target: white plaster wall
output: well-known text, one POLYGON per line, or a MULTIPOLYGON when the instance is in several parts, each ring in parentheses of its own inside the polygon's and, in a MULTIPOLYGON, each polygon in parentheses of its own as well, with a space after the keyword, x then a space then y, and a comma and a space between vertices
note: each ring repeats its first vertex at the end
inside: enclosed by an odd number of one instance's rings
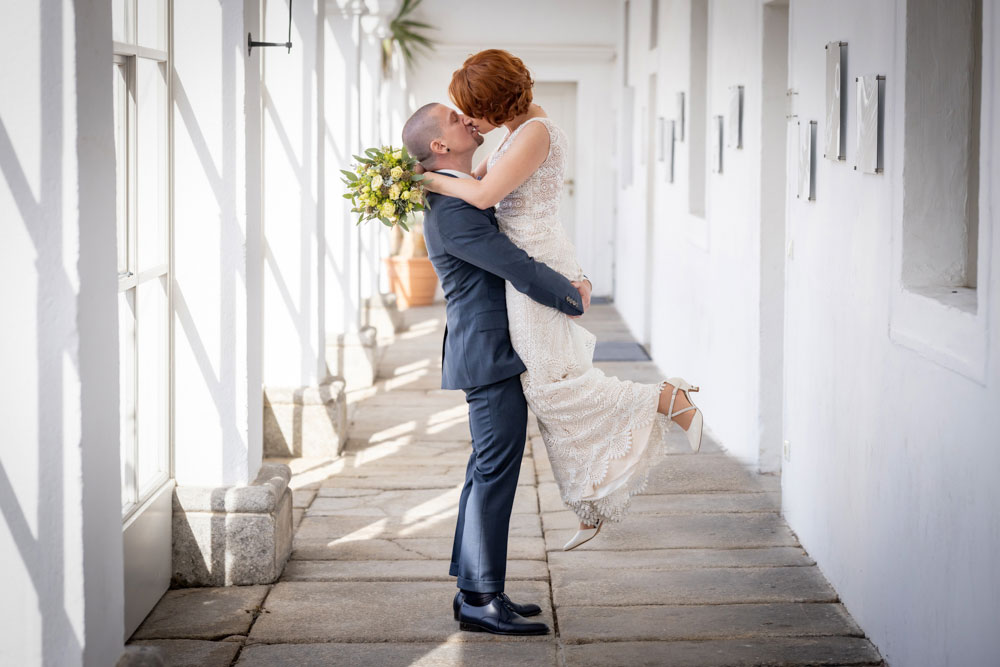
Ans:
POLYGON ((979 378, 935 360, 933 331, 947 329, 956 311, 927 309, 920 323, 932 344, 916 350, 894 341, 892 302, 902 280, 898 255, 901 241, 903 113, 920 113, 920 109, 904 109, 905 1, 873 3, 856 0, 837 4, 797 1, 791 7, 790 85, 798 91, 795 111, 803 118, 824 121, 823 44, 834 39, 848 41, 847 80, 868 72, 887 76, 886 174, 862 175, 850 168, 855 158, 854 86, 847 86, 847 163, 817 162, 817 202, 789 201, 789 233, 794 255, 787 260, 785 436, 791 443, 791 456, 783 468, 783 511, 811 556, 815 558, 855 618, 892 665, 982 665, 995 663, 1000 646, 995 623, 1000 611, 1000 572, 994 558, 1000 547, 1000 492, 994 479, 1000 467, 1000 415, 1000 362, 996 354, 1000 289, 995 269, 1000 263, 995 198, 1000 189, 994 156, 1000 154, 997 129, 1000 118, 1000 92, 996 87, 1000 24, 994 3, 985 3, 980 209, 979 328, 989 346, 979 353, 979 378))
MULTIPOLYGON (((971 313, 907 291, 902 287, 903 145, 904 114, 924 111, 904 108, 906 1, 791 1, 788 86, 796 91, 792 110, 802 122, 825 120, 825 43, 836 40, 848 41, 847 78, 874 73, 887 75, 886 174, 875 176, 855 172, 855 86, 847 87, 847 162, 817 161, 817 201, 797 200, 786 187, 783 438, 790 442, 790 457, 782 462, 783 509, 788 521, 867 634, 892 665, 974 665, 995 663, 1000 644, 994 628, 1000 609, 1000 571, 994 561, 1000 545, 1000 494, 994 478, 1000 467, 1000 388, 1000 362, 996 356, 1000 239, 993 200, 1000 189, 994 163, 999 151, 1000 92, 995 83, 1000 66, 1000 18, 993 3, 985 3, 983 66, 978 307, 971 313)), ((773 250, 761 236, 761 199, 761 3, 712 0, 709 12, 708 115, 728 115, 728 85, 744 84, 744 150, 724 149, 724 172, 708 176, 708 206, 704 220, 687 215, 687 152, 707 147, 678 144, 676 184, 664 184, 657 164, 654 210, 655 285, 652 299, 644 293, 645 169, 638 164, 644 141, 636 140, 633 184, 619 191, 616 303, 635 334, 642 335, 647 308, 652 307, 652 352, 660 366, 700 384, 707 423, 731 453, 758 465, 760 389, 766 381, 760 367, 761 304, 777 307, 773 293, 761 293, 761 261, 774 262, 773 250)), ((659 54, 645 49, 646 30, 634 31, 630 59, 636 99, 632 131, 640 128, 649 72, 656 69, 663 116, 672 118, 676 89, 689 90, 689 0, 663 1, 659 54)), ((639 26, 650 5, 632 1, 639 26)), ((918 159, 935 160, 929 145, 918 159)), ((798 146, 793 132, 789 153, 798 146)))
POLYGON ((114 162, 109 64, 111 60, 110 6, 102 1, 6 4, 0 14, 0 55, 7 64, 0 73, 0 155, 0 273, 7 323, 0 334, 0 364, 5 376, 0 401, 3 406, 4 437, 0 441, 0 561, 5 567, 4 604, 0 605, 0 664, 107 665, 115 663, 122 649, 122 569, 119 488, 116 285, 115 281, 114 162))
MULTIPOLYGON (((320 76, 322 60, 322 2, 315 0, 293 4, 292 39, 294 46, 290 53, 282 48, 261 49, 257 57, 263 58, 263 181, 261 189, 265 237, 264 353, 264 382, 266 386, 295 387, 315 385, 325 377, 323 340, 325 336, 321 305, 324 301, 320 248, 323 240, 322 212, 325 201, 325 190, 321 190, 323 139, 318 135, 323 101, 320 76)), ((288 20, 287 2, 265 2, 264 27, 270 41, 284 41, 288 20)))
MULTIPOLYGON (((642 340, 648 316, 651 355, 669 375, 679 375, 703 388, 698 404, 705 411, 707 426, 731 453, 757 466, 759 441, 758 432, 760 207, 759 203, 761 66, 760 61, 760 2, 713 2, 709 7, 708 116, 728 115, 730 85, 744 84, 744 149, 724 148, 723 174, 707 174, 707 213, 704 218, 688 214, 688 151, 707 150, 707 146, 693 146, 689 133, 676 147, 674 183, 668 183, 665 161, 642 165, 639 158, 649 144, 642 138, 650 72, 657 72, 657 115, 674 120, 677 91, 689 94, 690 0, 661 2, 659 48, 648 50, 648 0, 630 3, 633 11, 629 83, 635 87, 635 108, 631 121, 634 143, 632 184, 619 192, 615 303, 634 335, 642 340), (647 235, 646 203, 649 170, 654 182, 652 235, 647 235), (646 267, 646 243, 652 245, 651 270, 646 267)), ((650 141, 656 130, 646 130, 650 141)))
POLYGON ((246 57, 246 32, 257 31, 257 2, 208 4, 192 0, 173 1, 173 22, 174 238, 174 467, 178 485, 210 486, 246 483, 255 477, 261 463, 261 357, 258 337, 261 263, 259 197, 259 98, 256 93, 260 53, 246 57))
MULTIPOLYGON (((524 60, 535 81, 577 81, 577 131, 574 140, 577 159, 575 198, 577 224, 574 241, 581 264, 595 286, 595 295, 610 296, 613 290, 615 161, 613 156, 615 119, 613 107, 616 39, 619 22, 619 3, 611 0, 559 0, 546 2, 543 12, 535 1, 517 0, 500 5, 482 0, 463 4, 461 12, 447 0, 427 0, 420 6, 421 19, 439 28, 430 34, 439 43, 437 49, 422 59, 409 75, 408 107, 411 111, 433 101, 450 104, 447 91, 452 74, 470 54, 486 48, 505 48, 524 60)), ((399 144, 398 127, 392 140, 399 144)))

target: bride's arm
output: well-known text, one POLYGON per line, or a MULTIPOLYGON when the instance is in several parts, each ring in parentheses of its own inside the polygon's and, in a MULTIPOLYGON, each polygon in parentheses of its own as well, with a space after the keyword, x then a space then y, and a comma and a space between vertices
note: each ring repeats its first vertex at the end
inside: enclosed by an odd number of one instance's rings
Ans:
POLYGON ((489 208, 497 203, 525 181, 538 169, 548 156, 550 142, 548 131, 542 123, 532 123, 523 128, 508 150, 481 180, 443 177, 428 173, 422 184, 430 190, 444 195, 459 198, 480 209, 489 208))
POLYGON ((488 168, 488 163, 491 156, 486 156, 474 170, 472 174, 473 177, 478 180, 482 179, 487 174, 488 168))

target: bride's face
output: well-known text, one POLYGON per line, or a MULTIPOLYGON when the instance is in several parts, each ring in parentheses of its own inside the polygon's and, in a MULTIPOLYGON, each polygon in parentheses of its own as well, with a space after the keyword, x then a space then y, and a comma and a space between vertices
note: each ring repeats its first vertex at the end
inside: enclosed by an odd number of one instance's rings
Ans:
POLYGON ((486 134, 498 127, 483 119, 469 118, 469 122, 473 125, 480 134, 486 134))

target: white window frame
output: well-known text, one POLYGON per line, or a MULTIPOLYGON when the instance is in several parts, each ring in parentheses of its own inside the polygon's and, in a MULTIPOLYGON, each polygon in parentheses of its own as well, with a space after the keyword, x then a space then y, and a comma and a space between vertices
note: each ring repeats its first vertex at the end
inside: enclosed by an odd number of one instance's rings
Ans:
MULTIPOLYGON (((141 448, 138 436, 138 414, 133 425, 134 433, 131 444, 133 469, 131 477, 123 481, 131 496, 130 501, 122 503, 122 521, 125 526, 142 510, 149 501, 160 494, 166 484, 171 484, 174 476, 173 387, 174 383, 173 368, 174 341, 173 310, 173 222, 172 199, 173 186, 172 113, 172 64, 169 57, 169 50, 161 50, 118 41, 113 41, 114 65, 124 65, 126 69, 126 130, 127 144, 124 152, 127 157, 127 244, 126 271, 118 273, 118 294, 134 290, 133 298, 141 284, 154 280, 164 280, 166 284, 166 357, 161 363, 165 364, 165 440, 167 449, 165 467, 145 488, 139 490, 137 466, 141 448), (166 182, 161 184, 165 191, 165 244, 166 262, 138 271, 138 253, 137 158, 137 120, 139 111, 135 96, 138 86, 137 74, 139 58, 159 63, 166 71, 166 87, 163 114, 165 120, 164 175, 166 182)), ((133 405, 137 402, 141 389, 138 385, 137 337, 131 341, 133 361, 131 365, 132 377, 131 387, 122 387, 122 391, 131 389, 133 405)), ((171 9, 168 2, 166 9, 165 25, 167 44, 172 40, 171 9)), ((131 14, 131 35, 136 35, 136 13, 131 14)), ((142 322, 136 321, 135 335, 137 336, 142 322)), ((119 341, 120 348, 125 342, 119 341)))

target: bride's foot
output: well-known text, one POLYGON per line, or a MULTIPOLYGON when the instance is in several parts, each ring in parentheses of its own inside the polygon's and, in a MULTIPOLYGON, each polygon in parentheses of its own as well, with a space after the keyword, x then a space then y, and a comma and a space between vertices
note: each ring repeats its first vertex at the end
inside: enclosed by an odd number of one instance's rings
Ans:
POLYGON ((599 522, 593 526, 580 522, 580 528, 576 534, 563 548, 564 551, 568 551, 577 547, 594 538, 600 531, 604 522, 599 522))
POLYGON ((696 452, 700 450, 703 428, 703 418, 701 410, 692 404, 687 393, 699 391, 699 387, 694 387, 681 378, 669 378, 664 384, 659 399, 658 411, 674 421, 684 429, 691 449, 696 452))
POLYGON ((694 410, 681 411, 693 406, 687 396, 687 391, 677 391, 674 397, 674 392, 675 386, 669 382, 665 382, 659 397, 658 412, 665 415, 670 416, 670 406, 672 398, 673 400, 673 421, 686 431, 689 429, 695 414, 694 410))

